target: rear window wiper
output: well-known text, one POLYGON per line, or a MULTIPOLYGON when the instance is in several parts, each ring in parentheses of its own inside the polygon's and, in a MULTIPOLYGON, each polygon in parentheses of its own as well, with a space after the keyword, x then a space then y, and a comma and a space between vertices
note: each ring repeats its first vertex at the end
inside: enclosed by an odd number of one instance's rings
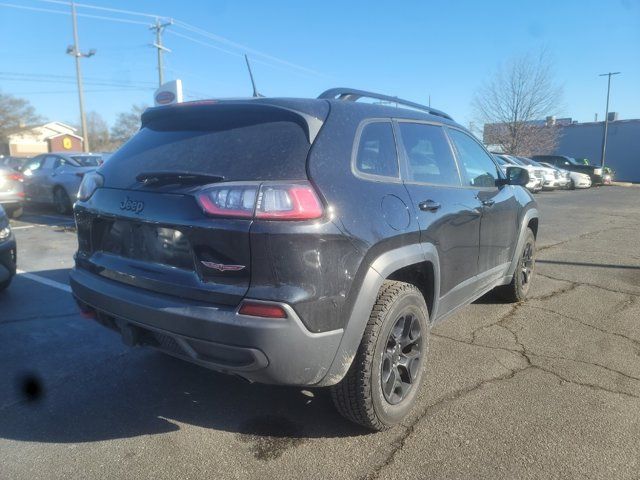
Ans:
POLYGON ((176 184, 183 185, 201 185, 220 182, 224 180, 223 176, 190 172, 170 171, 158 171, 154 172, 142 172, 136 176, 136 180, 148 186, 156 186, 176 184))

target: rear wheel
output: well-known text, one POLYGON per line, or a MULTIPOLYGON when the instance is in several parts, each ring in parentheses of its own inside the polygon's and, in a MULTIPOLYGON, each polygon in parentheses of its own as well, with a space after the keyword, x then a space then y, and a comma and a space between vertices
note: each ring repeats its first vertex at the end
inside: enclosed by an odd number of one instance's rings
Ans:
POLYGON ((512 280, 509 284, 497 288, 496 291, 504 300, 511 302, 519 302, 525 300, 530 289, 535 267, 535 236, 531 228, 527 228, 524 244, 520 252, 518 262, 512 280))
POLYGON ((348 419, 373 430, 383 430, 398 424, 412 409, 421 384, 428 343, 429 328, 427 307, 420 291, 411 284, 395 281, 385 281, 380 290, 364 333, 359 349, 347 374, 340 383, 332 387, 332 397, 339 412, 348 419))
POLYGON ((54 191, 54 204, 56 211, 60 214, 66 214, 70 212, 72 207, 70 199, 64 188, 60 187, 56 187, 54 191))
POLYGON ((21 206, 19 206, 9 212, 8 213, 9 216, 14 219, 17 219, 21 217, 23 213, 23 207, 21 206))

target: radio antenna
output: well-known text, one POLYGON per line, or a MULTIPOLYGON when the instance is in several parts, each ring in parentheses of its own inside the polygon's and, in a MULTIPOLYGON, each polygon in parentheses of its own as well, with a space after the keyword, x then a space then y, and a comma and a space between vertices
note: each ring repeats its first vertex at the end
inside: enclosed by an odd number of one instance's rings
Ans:
POLYGON ((253 97, 260 98, 258 97, 263 97, 257 90, 254 78, 251 67, 249 61, 248 56, 245 54, 244 56, 250 77, 252 85, 253 91, 253 97))

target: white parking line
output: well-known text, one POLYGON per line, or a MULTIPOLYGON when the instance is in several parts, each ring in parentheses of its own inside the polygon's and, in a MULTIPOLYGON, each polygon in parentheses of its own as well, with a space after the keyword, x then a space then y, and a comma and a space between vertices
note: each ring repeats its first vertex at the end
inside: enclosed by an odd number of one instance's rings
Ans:
POLYGON ((23 226, 18 226, 12 227, 11 226, 12 230, 16 230, 25 229, 34 228, 34 225, 25 225, 23 226))
POLYGON ((17 272, 20 276, 31 280, 57 289, 62 290, 68 293, 71 293, 71 289, 69 285, 53 280, 37 275, 23 271, 18 269, 17 272))

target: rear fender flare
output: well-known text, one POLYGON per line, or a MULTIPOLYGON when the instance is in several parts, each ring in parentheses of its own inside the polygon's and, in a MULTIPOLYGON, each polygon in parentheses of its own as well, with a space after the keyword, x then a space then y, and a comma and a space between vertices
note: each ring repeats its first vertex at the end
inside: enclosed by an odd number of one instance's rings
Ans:
POLYGON ((325 376, 317 386, 328 386, 336 384, 341 381, 349 369, 356 354, 379 291, 385 279, 398 269, 426 261, 432 262, 434 273, 434 280, 433 311, 428 313, 432 319, 436 317, 438 308, 440 269, 439 258, 435 246, 429 243, 409 245, 388 251, 376 258, 370 265, 361 285, 341 341, 333 361, 325 376))
POLYGON ((529 208, 523 216, 520 225, 518 239, 510 267, 507 272, 505 282, 509 284, 515 272, 519 259, 519 254, 523 247, 529 222, 534 218, 539 219, 539 211, 535 208, 529 208))

